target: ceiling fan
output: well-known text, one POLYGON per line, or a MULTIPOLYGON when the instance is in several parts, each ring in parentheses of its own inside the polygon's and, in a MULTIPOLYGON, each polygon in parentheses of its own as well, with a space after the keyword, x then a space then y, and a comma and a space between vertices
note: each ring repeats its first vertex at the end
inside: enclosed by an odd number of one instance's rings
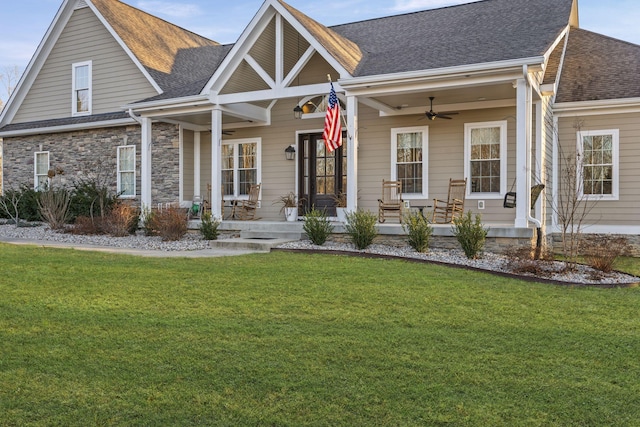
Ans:
POLYGON ((453 118, 448 116, 452 115, 459 114, 458 112, 446 112, 438 113, 433 111, 433 100, 436 98, 432 96, 430 98, 429 96, 430 102, 430 110, 424 113, 429 120, 435 120, 436 118, 445 119, 451 119, 453 118))

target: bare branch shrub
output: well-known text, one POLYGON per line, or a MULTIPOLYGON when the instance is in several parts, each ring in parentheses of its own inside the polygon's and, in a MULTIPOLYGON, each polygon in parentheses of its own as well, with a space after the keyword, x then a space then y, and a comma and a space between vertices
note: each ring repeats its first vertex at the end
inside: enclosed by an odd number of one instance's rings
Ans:
POLYGON ((40 192, 40 196, 38 199, 38 205, 41 217, 49 226, 53 230, 63 229, 69 218, 69 207, 71 198, 68 190, 64 188, 58 189, 49 188, 47 191, 40 192))
POLYGON ((172 207, 156 212, 153 218, 153 224, 150 225, 161 238, 164 241, 176 241, 181 239, 187 232, 187 216, 185 210, 175 207, 172 207))
POLYGON ((20 226, 19 225, 20 217, 20 209, 19 209, 21 200, 25 192, 14 190, 8 190, 4 195, 0 196, 0 212, 8 216, 12 220, 16 227, 20 226))
POLYGON ((122 203, 117 203, 111 210, 107 217, 105 226, 108 233, 116 237, 123 237, 133 233, 137 227, 139 214, 137 209, 135 207, 122 203))
POLYGON ((590 238, 583 241, 583 250, 585 262, 590 266, 604 273, 612 272, 614 264, 618 257, 622 256, 628 253, 630 246, 626 237, 620 236, 605 235, 590 238))
POLYGON ((97 235, 106 234, 105 225, 104 227, 106 221, 103 221, 101 217, 95 218, 91 218, 87 216, 80 216, 75 219, 73 227, 68 229, 67 231, 72 234, 79 235, 97 235))

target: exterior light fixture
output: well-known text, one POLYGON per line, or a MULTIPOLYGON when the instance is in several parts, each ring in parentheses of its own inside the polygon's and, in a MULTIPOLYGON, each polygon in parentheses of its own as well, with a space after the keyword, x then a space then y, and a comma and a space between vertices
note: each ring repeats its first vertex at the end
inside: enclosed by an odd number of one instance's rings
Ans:
POLYGON ((287 160, 294 160, 296 151, 295 147, 292 144, 285 149, 285 155, 287 160))
POLYGON ((303 111, 303 109, 298 105, 297 104, 293 110, 295 119, 301 119, 303 111))

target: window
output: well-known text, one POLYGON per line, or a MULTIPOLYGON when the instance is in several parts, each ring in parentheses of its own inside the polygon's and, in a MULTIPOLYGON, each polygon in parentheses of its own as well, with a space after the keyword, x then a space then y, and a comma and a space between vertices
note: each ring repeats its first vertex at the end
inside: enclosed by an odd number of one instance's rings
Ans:
POLYGON ((409 198, 423 198, 427 197, 427 167, 428 161, 427 157, 428 149, 428 127, 413 127, 411 128, 400 128, 392 129, 391 154, 392 163, 391 168, 391 179, 401 181, 403 197, 409 198))
POLYGON ((92 90, 91 86, 92 80, 92 62, 90 61, 73 64, 72 69, 72 85, 73 89, 72 100, 72 111, 73 115, 87 115, 91 114, 92 104, 92 90))
POLYGON ((472 123, 465 124, 465 176, 469 178, 470 185, 467 190, 469 198, 501 198, 506 193, 506 141, 507 121, 472 123))
POLYGON ((244 198, 248 197, 250 186, 261 182, 261 154, 260 150, 261 140, 249 139, 243 140, 224 141, 222 145, 222 183, 224 190, 224 196, 229 196, 229 198, 244 198))
POLYGON ((618 200, 618 156, 619 130, 605 130, 603 131, 578 131, 578 155, 581 160, 580 165, 581 175, 579 196, 587 198, 618 200))
POLYGON ((135 145, 117 146, 117 191, 120 197, 131 198, 136 196, 136 174, 135 169, 136 149, 135 145))
POLYGON ((50 166, 49 159, 49 152, 36 152, 34 156, 34 189, 37 191, 42 191, 46 190, 48 186, 49 180, 48 174, 50 166))

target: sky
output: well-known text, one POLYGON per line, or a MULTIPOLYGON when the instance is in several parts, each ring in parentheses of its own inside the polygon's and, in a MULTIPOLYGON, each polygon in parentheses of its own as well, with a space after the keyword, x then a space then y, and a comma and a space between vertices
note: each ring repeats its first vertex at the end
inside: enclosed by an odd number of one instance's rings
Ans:
MULTIPOLYGON (((124 2, 220 43, 234 43, 261 6, 263 0, 124 0, 124 2)), ((20 0, 2 8, 0 15, 0 76, 5 76, 5 81, 0 81, 0 100, 6 101, 8 97, 5 88, 6 76, 17 68, 20 74, 28 64, 60 7, 62 0, 20 0)), ((464 0, 287 0, 287 3, 319 22, 328 26, 414 11, 454 5, 469 2, 464 0)), ((592 31, 640 45, 640 2, 636 0, 579 0, 580 27, 592 31)))

